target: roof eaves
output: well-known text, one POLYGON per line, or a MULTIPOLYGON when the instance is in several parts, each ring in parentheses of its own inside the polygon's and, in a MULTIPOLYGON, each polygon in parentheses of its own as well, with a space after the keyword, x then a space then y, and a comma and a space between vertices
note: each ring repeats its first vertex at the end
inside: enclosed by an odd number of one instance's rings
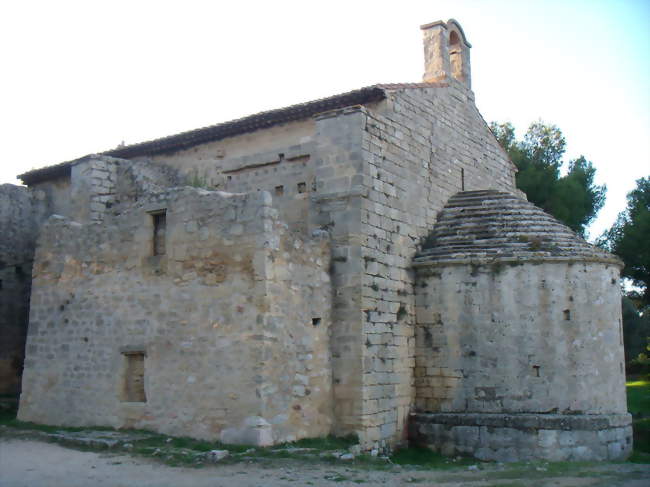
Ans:
MULTIPOLYGON (((371 86, 329 97, 256 114, 238 119, 161 138, 117 148, 102 152, 101 155, 124 158, 153 155, 174 152, 192 147, 204 143, 219 140, 227 137, 255 131, 276 125, 304 119, 325 111, 382 100, 385 96, 385 90, 379 85, 371 86)), ((46 180, 69 175, 71 166, 89 156, 85 156, 78 159, 26 172, 18 176, 25 184, 32 184, 46 180)))
MULTIPOLYGON (((238 119, 144 142, 129 145, 102 152, 101 155, 123 158, 154 155, 181 151, 200 144, 216 141, 232 136, 247 133, 281 124, 308 118, 321 112, 383 100, 386 96, 386 91, 409 89, 438 88, 449 86, 445 83, 394 83, 390 84, 377 84, 325 98, 259 113, 238 119)), ((81 158, 26 172, 18 176, 27 185, 51 179, 68 176, 71 166, 90 156, 85 156, 81 158)))

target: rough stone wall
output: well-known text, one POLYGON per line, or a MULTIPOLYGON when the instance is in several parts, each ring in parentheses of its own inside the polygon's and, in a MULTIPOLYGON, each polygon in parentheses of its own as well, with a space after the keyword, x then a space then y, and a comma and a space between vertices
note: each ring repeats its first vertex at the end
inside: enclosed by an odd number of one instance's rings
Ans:
POLYGON ((121 206, 127 207, 141 199, 145 199, 153 193, 157 193, 171 187, 185 186, 185 178, 180 175, 177 170, 163 164, 153 164, 146 162, 111 158, 118 162, 115 174, 114 195, 113 199, 107 201, 106 205, 109 209, 115 207, 118 212, 121 206))
POLYGON ((360 223, 362 202, 365 192, 362 184, 363 160, 361 143, 365 116, 364 111, 358 107, 324 113, 316 118, 316 130, 314 138, 314 161, 317 190, 310 198, 312 209, 310 214, 312 227, 327 230, 331 237, 332 312, 331 348, 332 364, 332 390, 334 398, 334 432, 339 435, 358 434, 362 442, 365 428, 363 421, 363 390, 360 372, 363 368, 363 338, 361 300, 361 280, 363 269, 360 245, 363 237, 360 223))
POLYGON ((292 229, 307 233, 307 226, 309 207, 309 197, 316 189, 313 161, 313 141, 315 126, 313 119, 276 126, 246 134, 230 137, 171 154, 156 155, 149 160, 155 164, 162 164, 178 170, 184 184, 231 192, 269 191, 273 195, 275 208, 279 210, 281 218, 288 223, 292 229))
POLYGON ((497 263, 490 265, 454 265, 423 268, 417 285, 416 366, 416 405, 418 410, 432 412, 602 414, 625 414, 627 410, 625 395, 620 304, 618 267, 594 262, 561 262, 497 263))
POLYGON ((331 290, 329 270, 330 259, 329 238, 327 232, 316 232, 314 238, 307 239, 289 231, 287 223, 277 222, 275 235, 279 236, 269 242, 270 251, 266 255, 266 292, 268 307, 260 325, 265 345, 264 368, 260 374, 265 384, 260 389, 262 404, 262 415, 272 425, 274 442, 293 441, 304 437, 325 436, 332 432, 333 414, 332 377, 330 351, 331 315, 331 290))
POLYGON ((331 423, 331 394, 324 386, 328 379, 329 282, 322 273, 327 268, 329 251, 325 240, 303 241, 288 239, 286 225, 278 221, 268 192, 240 195, 176 187, 141 200, 118 213, 106 212, 103 225, 81 224, 54 215, 43 228, 37 249, 26 365, 19 414, 20 419, 51 424, 125 426, 151 429, 170 434, 261 444, 327 434, 331 423), (123 400, 129 352, 144 352, 144 403, 123 400), (166 209, 166 254, 152 256, 153 212, 166 209), (292 307, 280 305, 294 293, 292 307), (317 327, 311 323, 314 317, 322 318, 317 327), (298 298, 316 296, 312 303, 298 298))
POLYGON ((471 455, 481 460, 507 462, 534 460, 563 461, 619 461, 627 459, 632 452, 632 430, 630 414, 584 415, 532 414, 430 413, 417 413, 412 416, 410 424, 410 436, 412 444, 429 448, 448 456, 471 455))
POLYGON ((39 182, 30 187, 34 201, 34 209, 36 225, 40 226, 50 215, 55 214, 67 216, 71 215, 73 202, 71 195, 71 179, 69 175, 45 181, 39 182))
POLYGON ((33 211, 33 200, 27 188, 6 184, 0 186, 0 260, 0 394, 14 394, 20 391, 20 383, 24 357, 25 341, 29 316, 29 296, 31 284, 31 273, 36 233, 33 211))
POLYGON ((152 164, 94 154, 77 163, 71 168, 71 179, 70 196, 72 200, 67 213, 63 215, 69 217, 75 221, 85 223, 101 223, 108 213, 122 212, 122 208, 128 208, 131 204, 152 194, 158 193, 167 188, 182 186, 184 182, 178 171, 163 164, 152 164))
POLYGON ((69 212, 65 215, 78 222, 85 223, 99 223, 103 221, 107 208, 107 203, 110 204, 115 198, 115 187, 117 176, 118 159, 101 156, 92 156, 76 164, 71 169, 71 186, 70 191, 71 203, 69 212))
POLYGON ((497 188, 506 191, 515 191, 514 167, 496 141, 475 107, 472 93, 459 82, 451 80, 448 85, 434 85, 430 88, 404 89, 391 92, 386 101, 369 108, 365 113, 363 140, 364 173, 363 184, 367 193, 361 213, 361 238, 363 334, 363 417, 366 439, 371 442, 400 443, 406 440, 408 415, 415 398, 413 386, 415 309, 411 261, 421 240, 435 223, 437 214, 451 195, 462 189, 497 188))

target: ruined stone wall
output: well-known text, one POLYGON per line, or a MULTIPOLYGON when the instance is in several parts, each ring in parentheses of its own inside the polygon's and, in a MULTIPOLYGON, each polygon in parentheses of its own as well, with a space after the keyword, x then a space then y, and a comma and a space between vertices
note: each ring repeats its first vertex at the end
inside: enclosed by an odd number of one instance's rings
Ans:
POLYGON ((285 238, 286 225, 278 221, 268 192, 243 195, 176 187, 141 200, 117 214, 107 212, 103 225, 84 225, 55 216, 44 226, 37 250, 24 386, 19 413, 20 419, 50 424, 87 425, 146 428, 170 434, 260 444, 306 436, 317 436, 329 433, 331 396, 325 387, 328 377, 328 317, 329 281, 323 277, 329 251, 325 240, 299 243, 285 238), (144 401, 128 398, 130 355, 144 353, 144 401), (155 213, 166 210, 165 250, 163 255, 152 255, 155 213), (293 296, 291 308, 278 300, 293 296), (300 298, 310 293, 317 297, 310 302, 300 298), (320 326, 313 326, 311 318, 321 317, 320 326))
POLYGON ((107 205, 114 201, 117 173, 118 159, 101 156, 91 156, 76 164, 71 169, 71 182, 70 193, 71 203, 68 213, 61 215, 69 217, 75 221, 83 223, 102 223, 107 209, 107 205))
POLYGON ((313 159, 313 139, 315 128, 314 120, 293 122, 223 139, 171 154, 157 155, 148 160, 155 164, 162 164, 178 170, 184 184, 232 192, 268 191, 273 195, 274 205, 280 212, 281 218, 290 224, 291 228, 306 233, 309 207, 309 197, 316 189, 313 159))
POLYGON ((24 357, 25 341, 29 316, 29 296, 31 284, 32 263, 36 234, 33 211, 33 200, 27 188, 6 184, 0 186, 0 390, 0 394, 17 394, 20 390, 20 383, 24 357))
POLYGON ((71 195, 71 180, 70 175, 36 183, 30 187, 34 200, 34 210, 36 223, 39 227, 50 215, 55 214, 67 216, 71 214, 73 202, 71 195))
MULTIPOLYGON (((363 339, 361 301, 361 277, 363 269, 360 250, 361 234, 361 213, 363 161, 361 143, 365 117, 358 107, 325 113, 305 121, 295 122, 225 139, 173 154, 155 156, 150 162, 175 168, 191 183, 235 191, 269 191, 273 196, 273 206, 295 235, 309 235, 313 230, 324 229, 331 235, 331 271, 332 285, 336 290, 330 300, 332 324, 331 337, 332 383, 335 414, 334 430, 338 435, 362 432, 362 390, 360 378, 363 339)), ((306 318, 300 317, 297 323, 306 323, 306 318)))
POLYGON ((390 93, 386 101, 370 108, 366 113, 363 138, 363 155, 365 162, 363 184, 367 191, 361 215, 361 257, 363 265, 362 287, 364 388, 363 415, 368 441, 395 444, 406 440, 408 415, 415 398, 413 385, 414 349, 414 298, 411 262, 421 240, 435 223, 437 214, 451 195, 462 189, 495 188, 507 191, 515 191, 514 167, 496 141, 475 107, 472 92, 453 79, 448 85, 435 85, 430 88, 402 89, 390 93))
POLYGON ((270 242, 270 251, 266 258, 266 288, 268 308, 260 326, 265 344, 264 369, 260 374, 265 384, 261 387, 262 415, 271 423, 274 442, 291 441, 306 437, 325 436, 332 433, 333 417, 333 406, 330 338, 332 319, 332 305, 329 269, 330 261, 329 235, 325 232, 316 232, 314 239, 301 237, 289 231, 285 223, 279 222, 276 234, 281 238, 270 242))

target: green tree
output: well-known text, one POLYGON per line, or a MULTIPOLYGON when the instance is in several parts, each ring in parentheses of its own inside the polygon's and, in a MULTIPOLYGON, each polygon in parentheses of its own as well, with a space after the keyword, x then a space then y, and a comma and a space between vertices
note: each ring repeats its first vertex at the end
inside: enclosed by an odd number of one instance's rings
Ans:
MULTIPOLYGON (((617 219, 612 228, 601 236, 599 243, 606 248, 620 257, 626 263, 621 276, 631 279, 634 285, 642 289, 644 293, 640 296, 641 306, 650 306, 650 176, 636 180, 636 189, 627 194, 627 208, 618 215, 617 219)), ((650 309, 646 309, 646 313, 650 313, 650 309)))
POLYGON ((606 187, 594 184, 594 180, 596 171, 592 164, 583 156, 568 162, 566 175, 560 175, 564 162, 563 158, 567 142, 557 126, 538 121, 531 124, 522 141, 516 139, 514 127, 509 123, 491 123, 490 127, 497 139, 518 169, 516 180, 517 187, 526 193, 529 200, 554 216, 578 233, 584 235, 585 229, 594 219, 604 204, 606 187))
POLYGON ((647 353, 648 337, 650 337, 650 312, 641 313, 633 301, 625 295, 622 299, 622 315, 624 342, 625 356, 626 363, 636 358, 641 353, 647 353))

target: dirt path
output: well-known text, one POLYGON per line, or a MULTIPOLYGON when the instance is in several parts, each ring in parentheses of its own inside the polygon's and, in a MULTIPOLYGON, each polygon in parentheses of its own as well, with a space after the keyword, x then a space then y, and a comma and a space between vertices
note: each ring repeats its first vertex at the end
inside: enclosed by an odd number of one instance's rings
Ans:
POLYGON ((349 487, 362 485, 395 487, 412 485, 453 487, 470 486, 474 487, 569 486, 573 487, 602 486, 647 487, 650 483, 650 465, 610 464, 592 467, 588 471, 578 469, 569 476, 541 478, 538 468, 529 473, 496 466, 484 470, 426 471, 395 467, 391 471, 371 470, 345 465, 306 464, 293 461, 279 461, 270 466, 256 463, 208 466, 201 468, 182 468, 170 467, 152 460, 112 453, 98 453, 73 450, 54 444, 22 439, 0 439, 0 487, 161 487, 239 487, 332 486, 349 487))

